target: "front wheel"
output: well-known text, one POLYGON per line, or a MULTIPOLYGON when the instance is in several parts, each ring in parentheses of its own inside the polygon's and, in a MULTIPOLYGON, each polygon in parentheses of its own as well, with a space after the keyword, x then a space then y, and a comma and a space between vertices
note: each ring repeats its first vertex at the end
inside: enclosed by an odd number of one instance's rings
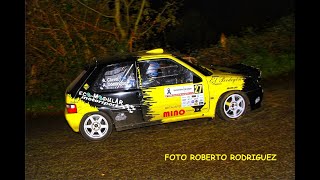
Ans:
POLYGON ((219 117, 224 120, 228 120, 227 121, 240 119, 246 112, 249 105, 248 97, 242 92, 240 91, 232 91, 226 93, 221 96, 217 104, 217 108, 216 111, 219 117))
POLYGON ((80 125, 80 131, 83 137, 88 140, 91 141, 100 141, 108 137, 111 133, 113 129, 112 121, 111 121, 110 117, 103 113, 99 112, 93 112, 95 113, 90 113, 85 115, 82 119, 80 125))

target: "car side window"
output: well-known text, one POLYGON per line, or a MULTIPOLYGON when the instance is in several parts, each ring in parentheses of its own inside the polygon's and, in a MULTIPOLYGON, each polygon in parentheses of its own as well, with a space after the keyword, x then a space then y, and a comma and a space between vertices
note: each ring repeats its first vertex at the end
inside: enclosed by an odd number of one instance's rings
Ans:
POLYGON ((102 72, 97 79, 94 84, 94 89, 97 91, 116 91, 123 90, 136 89, 137 85, 136 86, 135 66, 134 62, 124 62, 119 63, 116 63, 108 65, 102 69, 102 72))
POLYGON ((142 80, 142 87, 150 87, 168 85, 176 84, 191 83, 201 82, 201 78, 196 75, 188 69, 181 65, 171 60, 167 59, 158 59, 160 60, 144 61, 139 63, 140 72, 142 80))

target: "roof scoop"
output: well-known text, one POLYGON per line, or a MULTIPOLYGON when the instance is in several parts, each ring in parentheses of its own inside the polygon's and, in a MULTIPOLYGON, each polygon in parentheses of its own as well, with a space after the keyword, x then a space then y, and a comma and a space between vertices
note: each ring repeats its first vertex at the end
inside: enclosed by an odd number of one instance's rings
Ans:
POLYGON ((146 53, 151 54, 161 54, 165 51, 161 48, 156 48, 158 49, 154 49, 152 50, 146 51, 146 53))

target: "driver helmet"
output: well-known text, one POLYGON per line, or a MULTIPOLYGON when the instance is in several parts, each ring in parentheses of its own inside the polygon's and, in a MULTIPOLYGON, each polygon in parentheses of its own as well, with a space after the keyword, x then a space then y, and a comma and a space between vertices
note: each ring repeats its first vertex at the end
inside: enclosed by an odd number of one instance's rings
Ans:
POLYGON ((151 77, 157 77, 158 75, 158 70, 160 67, 159 63, 155 62, 149 62, 149 66, 146 73, 148 75, 151 77))

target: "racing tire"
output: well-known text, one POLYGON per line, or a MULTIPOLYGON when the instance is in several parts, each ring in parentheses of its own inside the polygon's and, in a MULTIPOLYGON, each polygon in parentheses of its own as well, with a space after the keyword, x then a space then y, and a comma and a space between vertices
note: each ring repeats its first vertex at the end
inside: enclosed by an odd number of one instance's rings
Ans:
POLYGON ((93 112, 85 115, 83 117, 80 123, 80 131, 83 137, 89 141, 101 141, 105 139, 110 135, 113 130, 113 126, 112 121, 110 117, 104 113, 100 112, 93 112))
POLYGON ((220 119, 228 121, 232 121, 240 119, 245 115, 249 106, 249 100, 246 94, 240 91, 231 91, 224 93, 219 99, 217 105, 216 112, 220 119))

